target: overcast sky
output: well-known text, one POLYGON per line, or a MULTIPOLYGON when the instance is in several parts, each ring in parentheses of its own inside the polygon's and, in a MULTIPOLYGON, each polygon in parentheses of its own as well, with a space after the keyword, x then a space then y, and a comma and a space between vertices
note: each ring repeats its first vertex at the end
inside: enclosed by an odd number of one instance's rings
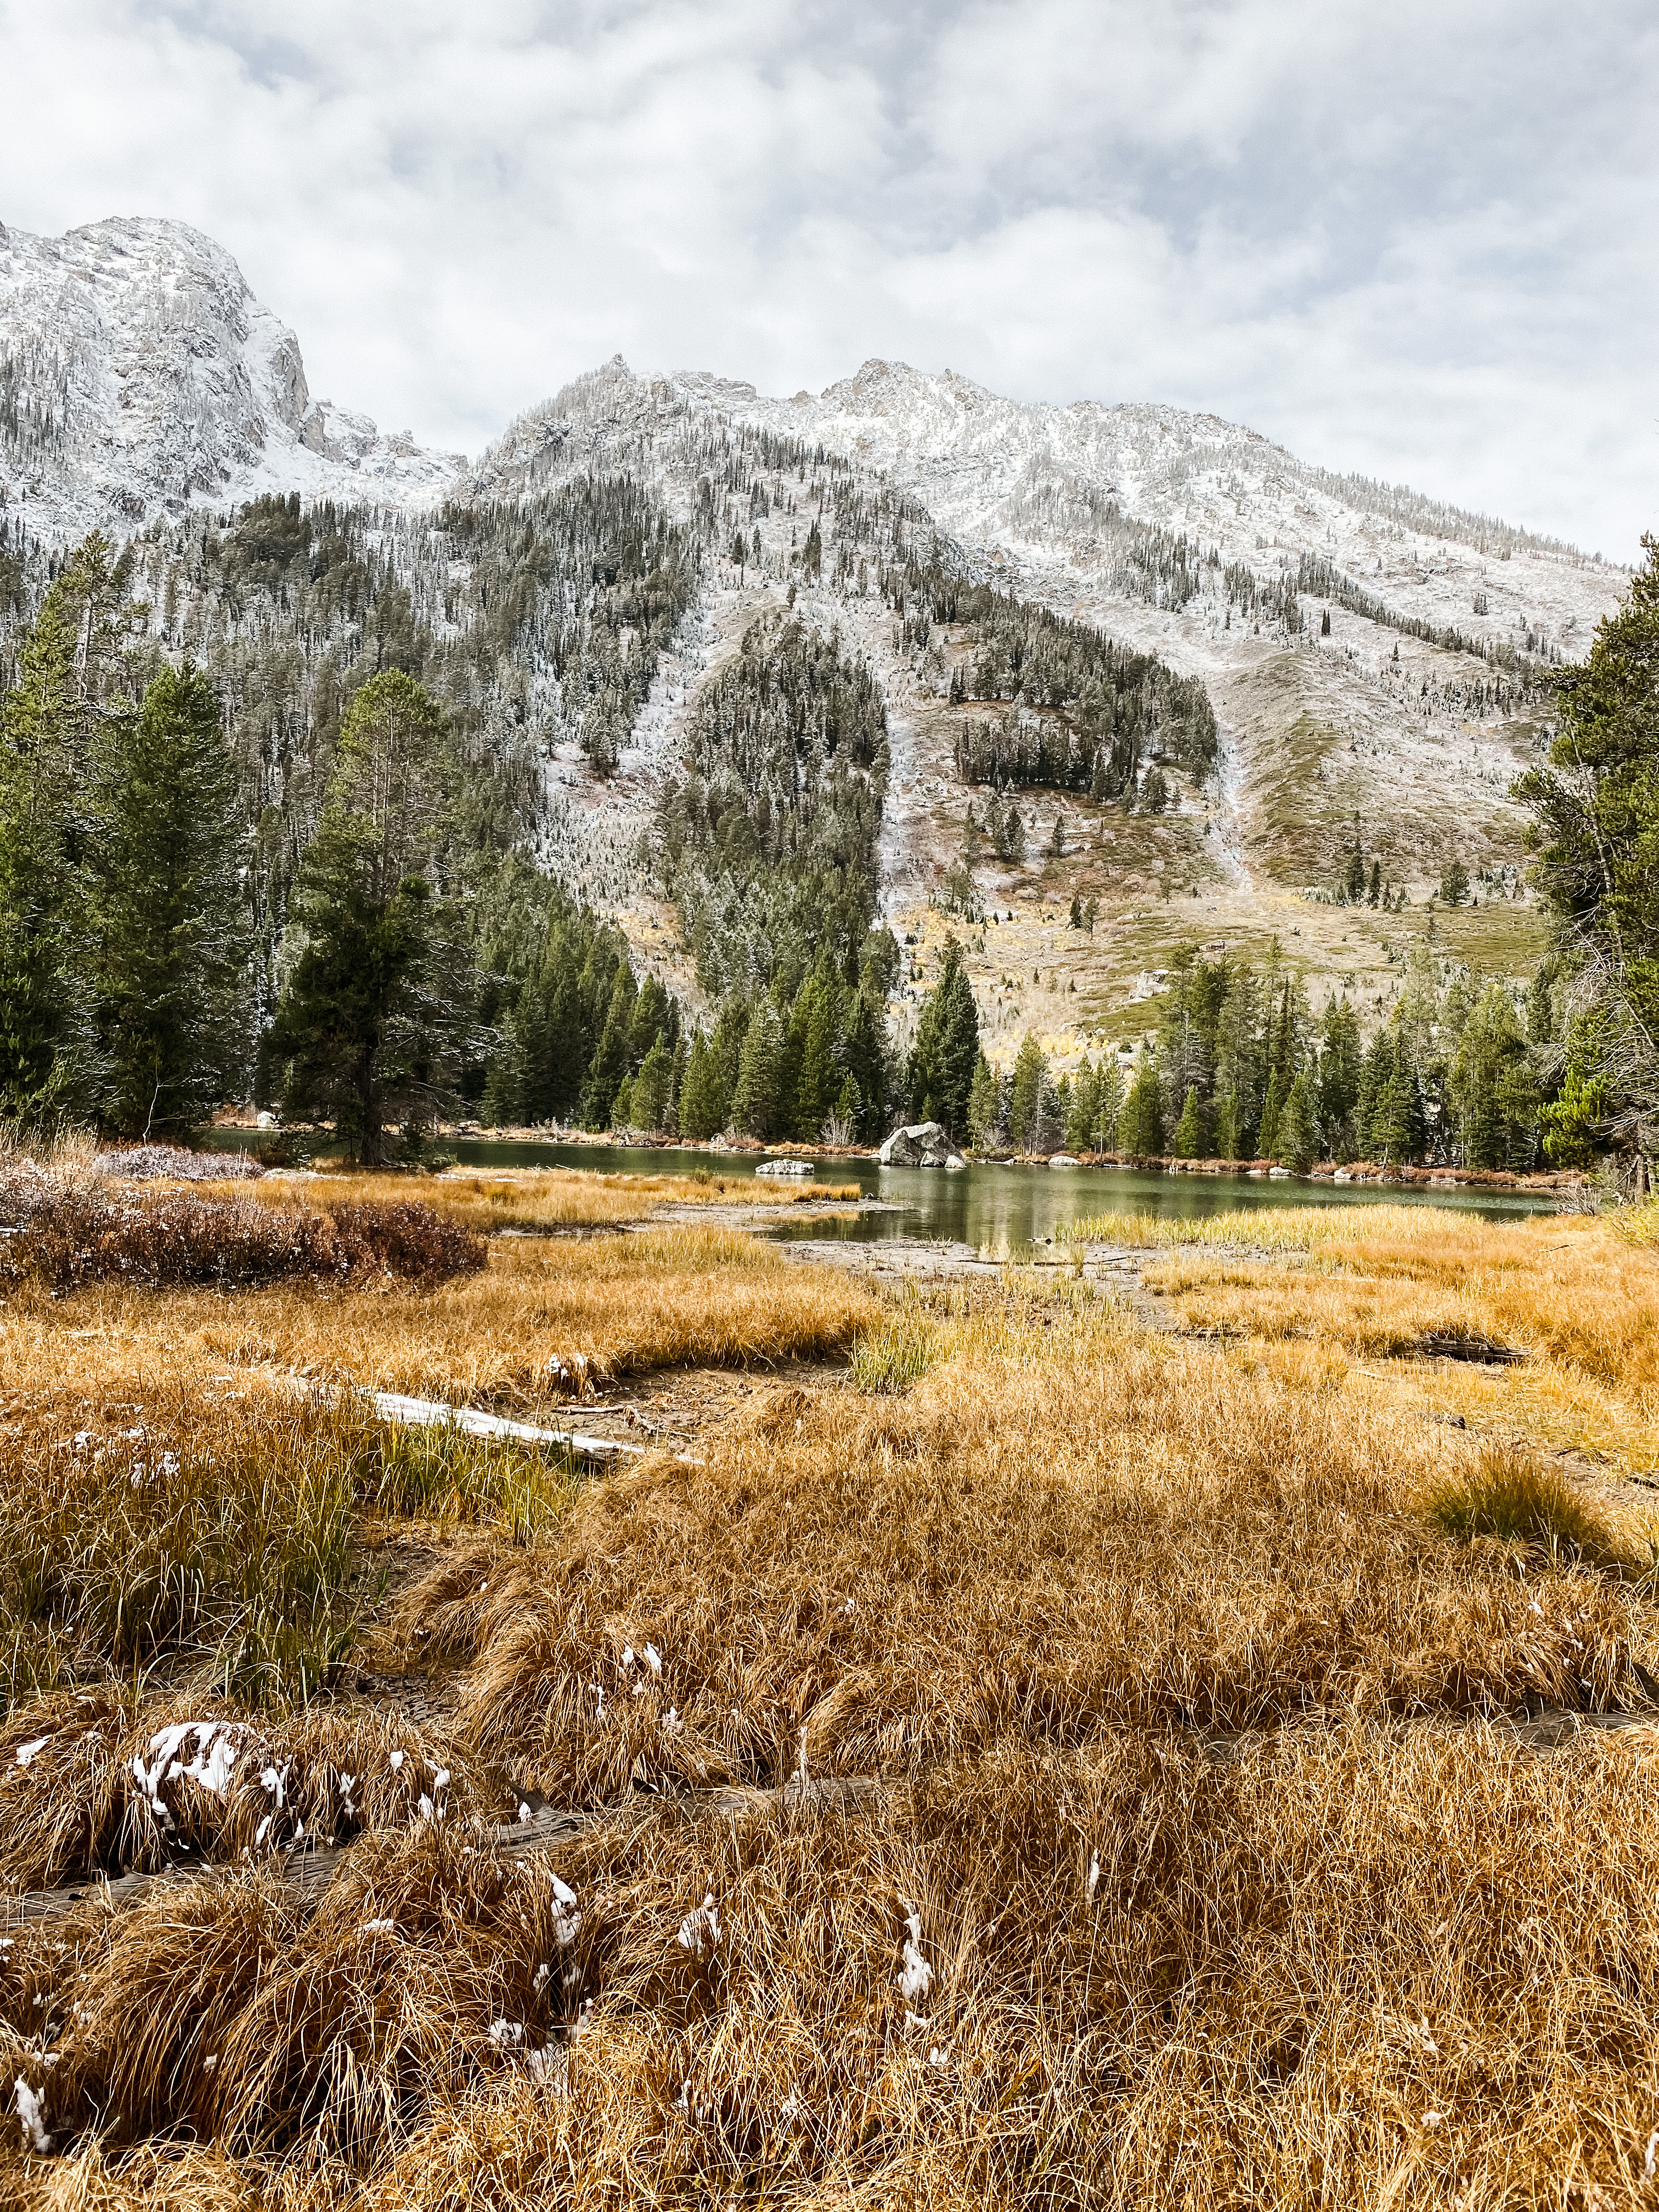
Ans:
POLYGON ((258 295, 298 331, 313 390, 434 444, 476 451, 514 414, 617 350, 638 369, 706 366, 776 392, 821 387, 876 354, 957 370, 1021 398, 1164 399, 1243 420, 1312 460, 1394 478, 1628 559, 1659 516, 1659 12, 1650 0, 1000 0, 957 7, 890 0, 643 0, 568 5, 335 0, 0 0, 0 222, 48 234, 113 213, 185 218, 233 251, 258 295))

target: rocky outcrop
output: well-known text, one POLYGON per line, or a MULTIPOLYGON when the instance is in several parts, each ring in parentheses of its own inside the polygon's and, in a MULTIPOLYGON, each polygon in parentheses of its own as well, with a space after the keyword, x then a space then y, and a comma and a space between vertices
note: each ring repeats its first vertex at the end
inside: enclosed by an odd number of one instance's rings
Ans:
POLYGON ((878 1158, 882 1165, 915 1168, 939 1168, 952 1170, 964 1170, 967 1162, 954 1148, 940 1123, 931 1121, 896 1129, 879 1148, 878 1158))

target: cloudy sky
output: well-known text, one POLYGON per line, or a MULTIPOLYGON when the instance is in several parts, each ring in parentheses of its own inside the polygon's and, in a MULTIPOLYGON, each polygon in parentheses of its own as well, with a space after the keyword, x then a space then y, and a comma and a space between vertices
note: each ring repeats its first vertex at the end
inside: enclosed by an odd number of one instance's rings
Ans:
POLYGON ((617 350, 635 368, 708 367, 777 392, 821 387, 875 354, 957 370, 1018 398, 1161 398, 1244 420, 1313 461, 1382 475, 1631 559, 1642 529, 1659 526, 1659 13, 1648 0, 994 0, 957 7, 918 0, 592 0, 592 3, 326 0, 0 0, 0 222, 48 234, 118 212, 186 218, 234 252, 257 293, 299 331, 313 390, 433 443, 475 451, 513 414, 617 350))

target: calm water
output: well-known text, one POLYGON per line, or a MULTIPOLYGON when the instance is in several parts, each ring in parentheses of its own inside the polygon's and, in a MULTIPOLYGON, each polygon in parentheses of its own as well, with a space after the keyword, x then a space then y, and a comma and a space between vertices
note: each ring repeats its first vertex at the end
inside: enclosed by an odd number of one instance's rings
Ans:
MULTIPOLYGON (((1455 1206, 1492 1218, 1516 1218, 1551 1207, 1549 1200, 1468 1191, 1430 1195, 1395 1187, 1350 1186, 1291 1179, 1151 1174, 1124 1169, 1053 1170, 1044 1166, 975 1164, 961 1172, 887 1169, 863 1158, 815 1161, 815 1181, 850 1184, 902 1210, 867 1214, 843 1223, 796 1221, 780 1224, 778 1235, 798 1237, 841 1237, 862 1241, 898 1237, 946 1238, 995 1255, 1016 1255, 1077 1218, 1112 1211, 1194 1218, 1243 1207, 1386 1203, 1455 1206)), ((690 1150, 479 1139, 453 1139, 450 1146, 463 1164, 482 1167, 568 1166, 599 1172, 714 1173, 731 1182, 753 1176, 764 1154, 716 1155, 690 1150)))

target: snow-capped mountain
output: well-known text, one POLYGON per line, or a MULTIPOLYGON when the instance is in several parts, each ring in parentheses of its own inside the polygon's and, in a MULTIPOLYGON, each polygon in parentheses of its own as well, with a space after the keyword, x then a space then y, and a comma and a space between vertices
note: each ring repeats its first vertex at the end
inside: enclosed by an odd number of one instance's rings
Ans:
POLYGON ((884 473, 925 502, 936 520, 963 542, 1086 586, 1109 563, 1117 520, 1154 526, 1261 573, 1296 568, 1304 552, 1321 555, 1401 616, 1455 629, 1477 645, 1556 646, 1571 659, 1622 582, 1622 573, 1559 542, 1395 488, 1312 467, 1255 432, 1214 416, 1149 404, 1025 404, 1003 398, 952 371, 929 375, 902 363, 874 360, 822 393, 781 400, 703 372, 672 380, 687 400, 841 453, 884 473))
POLYGON ((882 484, 907 495, 908 530, 937 528, 981 574, 1158 656, 1206 685, 1223 737, 1218 773, 1206 787, 1178 790, 1170 824, 1133 833, 1149 851, 1121 888, 1186 886, 1270 924, 1268 903, 1328 883, 1357 832, 1396 882, 1432 890, 1450 854, 1514 883, 1522 818, 1509 789, 1547 734, 1540 668, 1579 655, 1626 583, 1624 572, 1557 542, 1402 489, 1313 467, 1254 431, 1213 416, 1147 404, 1029 404, 1001 398, 962 376, 875 360, 821 393, 777 398, 707 371, 641 378, 617 356, 524 413, 476 460, 437 454, 310 396, 295 336, 256 300, 230 255, 176 222, 115 219, 47 240, 0 228, 0 509, 44 544, 64 544, 97 524, 123 534, 199 503, 222 510, 266 489, 416 509, 446 495, 496 499, 543 493, 586 471, 634 472, 679 519, 708 527, 711 556, 684 641, 624 752, 620 781, 601 785, 575 755, 549 769, 570 805, 570 852, 636 848, 702 680, 765 607, 783 603, 854 638, 886 691, 895 737, 882 860, 894 908, 925 906, 962 846, 963 811, 941 635, 917 646, 890 618, 870 542, 839 544, 840 495, 813 507, 823 532, 822 576, 799 565, 818 448, 847 462, 866 516, 882 484), (745 565, 724 558, 739 527, 755 557, 745 565))
POLYGON ((254 297, 233 257, 198 230, 174 222, 118 217, 46 240, 0 225, 0 497, 43 544, 64 544, 98 525, 123 534, 197 501, 234 501, 265 491, 408 501, 435 495, 455 474, 459 457, 427 453, 407 435, 386 436, 365 416, 312 399, 296 337, 254 297))

